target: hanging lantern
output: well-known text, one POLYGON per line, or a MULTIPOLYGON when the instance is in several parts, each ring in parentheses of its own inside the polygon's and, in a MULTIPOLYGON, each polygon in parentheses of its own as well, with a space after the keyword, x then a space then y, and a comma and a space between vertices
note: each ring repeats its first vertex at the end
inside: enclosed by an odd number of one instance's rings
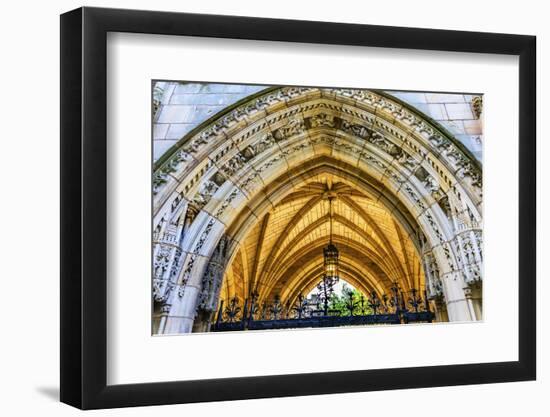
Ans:
POLYGON ((324 266, 325 276, 328 278, 338 278, 338 270, 339 254, 338 250, 334 244, 330 243, 329 245, 323 249, 324 261, 324 266))
POLYGON ((330 227, 329 242, 327 247, 323 248, 324 264, 324 274, 326 278, 331 278, 338 279, 338 275, 339 253, 337 247, 333 244, 332 239, 332 199, 335 197, 329 196, 329 215, 330 227))

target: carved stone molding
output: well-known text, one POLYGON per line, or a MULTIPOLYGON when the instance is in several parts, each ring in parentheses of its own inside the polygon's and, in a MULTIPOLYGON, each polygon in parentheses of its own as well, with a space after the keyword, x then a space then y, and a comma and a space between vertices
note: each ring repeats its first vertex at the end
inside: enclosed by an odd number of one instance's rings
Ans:
MULTIPOLYGON (((459 170, 460 178, 467 178, 471 187, 481 188, 481 175, 477 168, 454 142, 428 123, 407 110, 398 106, 389 99, 374 93, 362 90, 295 88, 285 88, 254 99, 256 104, 244 104, 186 141, 181 148, 155 171, 153 182, 153 191, 157 194, 167 182, 169 175, 177 176, 190 160, 191 156, 223 134, 234 124, 248 117, 259 108, 263 109, 273 104, 317 91, 322 97, 332 97, 350 96, 364 103, 376 107, 380 111, 389 113, 388 116, 396 117, 403 128, 412 128, 424 145, 434 146, 436 151, 447 159, 449 164, 459 170)), ((323 127, 334 128, 339 125, 342 130, 368 141, 398 159, 408 169, 412 170, 419 164, 418 160, 378 132, 369 131, 369 128, 346 120, 339 120, 327 113, 319 113, 309 118, 308 125, 312 128, 323 127)), ((268 132, 262 135, 259 142, 245 150, 244 155, 238 154, 226 163, 223 169, 230 176, 243 167, 247 160, 273 146, 277 140, 284 140, 306 131, 307 127, 302 118, 284 116, 289 118, 287 123, 274 131, 271 137, 268 132)), ((308 109, 312 108, 306 102, 296 105, 308 109)), ((322 103, 315 103, 314 107, 323 108, 322 103)), ((265 119, 273 122, 279 118, 265 119)), ((382 123, 381 128, 390 129, 382 123)), ((382 119, 375 120, 379 125, 382 119)), ((362 117, 359 111, 356 117, 362 117)), ((337 111, 344 111, 341 106, 337 111)))

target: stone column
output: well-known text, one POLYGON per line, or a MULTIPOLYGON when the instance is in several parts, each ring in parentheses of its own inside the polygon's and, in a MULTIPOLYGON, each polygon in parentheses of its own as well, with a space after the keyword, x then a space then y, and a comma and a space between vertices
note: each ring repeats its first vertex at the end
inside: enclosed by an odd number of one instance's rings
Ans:
POLYGON ((482 308, 481 289, 480 284, 471 284, 464 289, 466 296, 468 299, 471 306, 472 313, 475 320, 482 320, 482 308))
POLYGON ((442 279, 449 320, 450 321, 471 321, 476 319, 468 299, 466 297, 463 289, 464 283, 459 271, 454 271, 444 275, 442 279))
POLYGON ((178 283, 172 292, 170 300, 171 309, 166 321, 166 325, 163 332, 168 334, 181 333, 188 333, 192 331, 194 321, 196 316, 196 312, 202 286, 202 277, 206 268, 209 258, 194 253, 192 254, 187 254, 186 262, 182 265, 186 266, 181 269, 176 283, 178 283))
POLYGON ((208 332, 210 329, 211 322, 213 314, 212 312, 203 311, 199 311, 193 325, 192 331, 195 332, 208 332))
POLYGON ((472 301, 472 295, 471 288, 468 286, 467 286, 463 288, 465 296, 468 302, 469 312, 470 310, 470 315, 472 316, 472 320, 476 320, 476 315, 474 307, 472 301))
POLYGON ((171 307, 169 304, 165 304, 161 306, 160 313, 161 313, 158 328, 156 332, 157 334, 161 334, 164 333, 165 326, 166 324, 166 320, 171 307))
POLYGON ((196 310, 196 304, 200 291, 200 287, 190 284, 184 286, 180 285, 173 291, 172 302, 169 315, 167 316, 163 330, 163 334, 170 334, 189 333, 192 331, 196 310))

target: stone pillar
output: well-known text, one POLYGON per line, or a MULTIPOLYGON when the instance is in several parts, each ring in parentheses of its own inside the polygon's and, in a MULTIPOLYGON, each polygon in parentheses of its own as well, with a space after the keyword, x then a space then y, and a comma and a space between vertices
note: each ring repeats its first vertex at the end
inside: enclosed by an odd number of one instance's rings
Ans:
POLYGON ((200 310, 197 314, 197 316, 194 322, 192 331, 195 332, 208 332, 210 329, 213 313, 211 312, 200 310))
POLYGON ((470 321, 475 320, 475 316, 471 307, 470 303, 466 297, 463 288, 464 283, 459 271, 444 274, 443 279, 442 279, 449 321, 470 321))
POLYGON ((181 271, 178 280, 178 289, 172 297, 172 307, 166 322, 165 333, 182 333, 194 331, 204 332, 209 330, 211 317, 216 308, 226 263, 228 251, 228 238, 222 236, 210 257, 194 254, 188 255, 185 271, 181 271))
POLYGON ((476 284, 472 284, 464 288, 465 293, 468 300, 470 304, 472 313, 475 320, 482 320, 482 305, 481 288, 481 284, 480 283, 476 284))
POLYGON ((191 333, 196 312, 196 305, 200 292, 200 288, 196 284, 188 283, 186 286, 178 285, 176 290, 174 290, 172 297, 173 302, 170 310, 169 317, 167 315, 163 333, 168 334, 191 333))
POLYGON ((168 334, 179 333, 188 333, 192 331, 202 287, 202 279, 208 263, 209 259, 205 256, 194 253, 187 254, 187 258, 183 268, 181 268, 178 278, 176 282, 178 283, 172 292, 170 299, 171 309, 166 321, 164 332, 168 334))
POLYGON ((164 333, 164 329, 166 324, 166 320, 171 307, 169 304, 165 304, 161 306, 160 311, 160 316, 158 328, 155 333, 160 334, 164 333))
POLYGON ((476 320, 476 315, 472 301, 472 299, 471 288, 467 286, 463 288, 466 299, 467 300, 470 313, 472 320, 476 320))

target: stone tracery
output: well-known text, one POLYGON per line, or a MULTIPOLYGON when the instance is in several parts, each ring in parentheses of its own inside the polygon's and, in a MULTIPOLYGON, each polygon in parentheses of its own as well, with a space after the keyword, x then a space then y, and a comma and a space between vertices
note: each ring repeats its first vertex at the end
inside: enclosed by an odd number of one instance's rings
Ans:
POLYGON ((323 244, 322 217, 311 214, 323 203, 324 188, 329 180, 339 191, 338 200, 337 223, 342 232, 336 236, 345 254, 343 272, 346 278, 359 288, 380 293, 395 279, 405 288, 425 286, 441 320, 471 320, 480 318, 480 299, 471 296, 471 288, 478 292, 482 279, 481 221, 482 199, 481 170, 478 163, 457 141, 410 109, 379 93, 365 90, 285 87, 270 90, 205 125, 201 131, 184 139, 173 153, 159 162, 153 177, 154 209, 153 299, 160 305, 156 333, 179 333, 206 327, 219 296, 243 296, 256 289, 264 299, 278 295, 294 300, 300 292, 314 286, 317 269, 314 253, 323 244), (262 245, 264 239, 254 241, 252 234, 261 234, 262 223, 275 237, 270 246, 256 253, 246 246, 262 245), (252 277, 233 271, 233 261, 250 257, 252 277), (253 259, 266 249, 263 261, 253 259), (233 282, 238 274, 240 287, 233 282))

